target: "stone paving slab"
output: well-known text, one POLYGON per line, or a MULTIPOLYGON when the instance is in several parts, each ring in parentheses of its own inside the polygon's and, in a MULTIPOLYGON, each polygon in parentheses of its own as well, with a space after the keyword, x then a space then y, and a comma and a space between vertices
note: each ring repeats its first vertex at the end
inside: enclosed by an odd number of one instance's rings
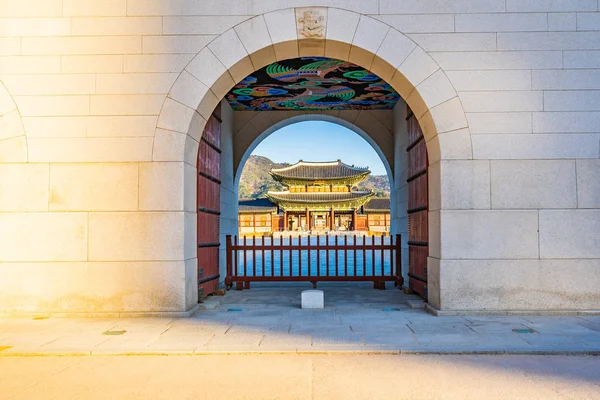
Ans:
POLYGON ((199 312, 190 318, 71 318, 0 318, 0 356, 33 355, 159 354, 284 353, 432 353, 455 354, 481 353, 552 354, 600 354, 600 318, 593 316, 491 316, 462 316, 435 317, 424 310, 407 307, 407 301, 415 299, 396 289, 377 291, 365 286, 338 286, 324 287, 326 306, 324 310, 303 310, 299 308, 300 287, 258 287, 240 292, 231 291, 225 296, 208 299, 217 306, 199 312))

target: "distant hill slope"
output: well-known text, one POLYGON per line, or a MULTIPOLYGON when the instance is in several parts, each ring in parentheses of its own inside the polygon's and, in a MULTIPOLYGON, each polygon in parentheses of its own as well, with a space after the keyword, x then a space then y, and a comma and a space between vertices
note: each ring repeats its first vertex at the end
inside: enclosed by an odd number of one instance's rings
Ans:
MULTIPOLYGON (((279 168, 290 165, 289 163, 275 163, 266 157, 251 155, 247 161, 242 172, 239 187, 239 198, 251 199, 254 198, 263 198, 269 190, 275 191, 285 189, 281 184, 273 180, 269 173, 272 168, 279 168)), ((371 175, 359 185, 359 189, 368 189, 373 190, 378 197, 389 197, 390 189, 389 181, 386 175, 371 175)))

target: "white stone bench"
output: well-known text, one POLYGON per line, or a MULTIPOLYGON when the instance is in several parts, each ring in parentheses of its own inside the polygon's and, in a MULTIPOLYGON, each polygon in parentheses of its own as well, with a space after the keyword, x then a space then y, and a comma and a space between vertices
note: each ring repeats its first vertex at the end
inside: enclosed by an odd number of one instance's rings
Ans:
POLYGON ((304 290, 301 294, 301 309, 320 309, 324 308, 324 294, 322 290, 304 290))

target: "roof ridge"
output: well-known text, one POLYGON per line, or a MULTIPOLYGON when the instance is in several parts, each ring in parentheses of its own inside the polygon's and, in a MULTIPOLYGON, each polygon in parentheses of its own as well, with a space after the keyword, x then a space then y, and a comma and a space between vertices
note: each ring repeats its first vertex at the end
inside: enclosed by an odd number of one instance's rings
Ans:
POLYGON ((285 167, 279 168, 272 168, 269 172, 281 172, 289 170, 303 165, 316 166, 337 166, 335 165, 343 166, 349 169, 352 169, 358 171, 365 172, 369 170, 369 167, 359 167, 354 165, 350 165, 344 162, 339 159, 335 161, 305 161, 301 159, 296 163, 285 167))

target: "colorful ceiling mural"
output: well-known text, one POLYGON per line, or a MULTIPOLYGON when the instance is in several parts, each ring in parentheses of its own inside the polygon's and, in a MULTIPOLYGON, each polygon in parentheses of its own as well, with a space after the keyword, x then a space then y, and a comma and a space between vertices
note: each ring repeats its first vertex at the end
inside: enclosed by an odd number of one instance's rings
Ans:
POLYGON ((307 110, 352 110, 375 109, 392 109, 400 97, 396 91, 380 77, 352 63, 324 57, 303 57, 273 63, 255 72, 241 81, 225 97, 235 111, 307 110))

